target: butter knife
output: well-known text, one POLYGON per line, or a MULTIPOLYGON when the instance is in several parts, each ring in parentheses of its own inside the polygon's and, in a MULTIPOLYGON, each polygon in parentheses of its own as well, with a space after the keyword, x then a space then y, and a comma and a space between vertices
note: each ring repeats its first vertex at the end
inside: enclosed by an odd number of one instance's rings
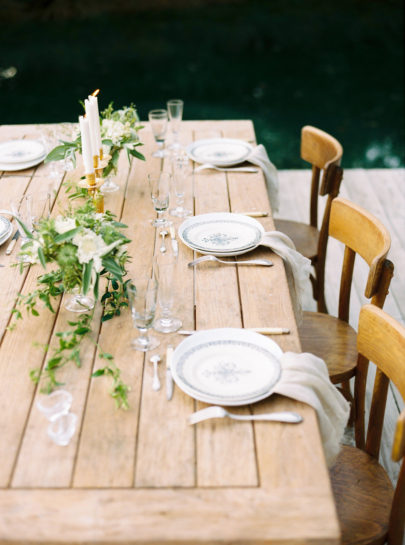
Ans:
POLYGON ((171 370, 171 366, 173 354, 173 348, 170 344, 167 348, 166 355, 166 396, 167 400, 171 400, 173 395, 173 379, 171 370))
POLYGON ((173 225, 170 225, 169 230, 171 239, 171 243, 172 247, 175 257, 178 257, 178 241, 176 240, 175 233, 175 229, 173 225))
MULTIPOLYGON (((258 327, 256 328, 245 328, 248 330, 265 335, 278 335, 289 334, 290 332, 289 328, 278 327, 258 327)), ((185 335, 191 335, 197 332, 197 330, 178 330, 176 334, 185 335)))
POLYGON ((20 233, 19 229, 17 229, 14 234, 8 246, 7 247, 5 254, 8 255, 10 255, 13 250, 16 243, 20 235, 20 233))

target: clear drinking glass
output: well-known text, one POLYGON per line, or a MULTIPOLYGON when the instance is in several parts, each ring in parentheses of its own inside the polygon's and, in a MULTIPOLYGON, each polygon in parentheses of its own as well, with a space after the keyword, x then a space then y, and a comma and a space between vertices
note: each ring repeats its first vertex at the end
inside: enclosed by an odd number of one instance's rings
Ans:
POLYGON ((43 395, 39 397, 36 403, 37 407, 44 415, 51 422, 55 420, 59 417, 68 413, 72 404, 72 395, 70 392, 60 389, 62 390, 56 390, 48 395, 43 395))
POLYGON ((154 157, 158 157, 163 158, 165 155, 164 149, 163 149, 167 131, 168 121, 168 114, 167 110, 163 109, 157 109, 149 111, 148 116, 153 135, 155 140, 158 145, 158 150, 151 155, 154 157))
POLYGON ((191 173, 191 169, 188 156, 185 152, 179 153, 173 155, 172 163, 173 179, 173 187, 177 202, 177 206, 169 211, 170 215, 183 218, 191 215, 192 214, 191 210, 185 209, 183 205, 184 203, 185 190, 187 181, 191 173))
POLYGON ((158 215, 158 217, 151 222, 154 227, 161 227, 167 225, 167 221, 163 216, 164 212, 168 209, 169 205, 171 176, 169 172, 162 172, 156 175, 148 175, 148 179, 151 197, 154 208, 158 215))
MULTIPOLYGON (((31 194, 27 194, 22 197, 20 202, 14 200, 11 204, 11 208, 14 215, 24 224, 28 231, 32 232, 33 230, 32 198, 31 194)), ((29 240, 23 228, 19 224, 18 227, 21 237, 21 247, 29 241, 29 240)), ((26 252, 19 255, 19 260, 23 262, 31 262, 31 259, 28 248, 26 252)))
POLYGON ((136 285, 131 282, 127 284, 127 289, 133 323, 140 333, 139 337, 133 340, 131 344, 134 349, 145 352, 156 348, 160 343, 157 339, 148 335, 148 331, 152 326, 155 316, 158 284, 156 277, 154 268, 151 276, 138 277, 136 285))
POLYGON ((178 269, 178 261, 169 247, 167 252, 156 256, 157 269, 159 279, 158 300, 161 311, 161 316, 153 322, 153 329, 162 333, 170 333, 178 330, 182 324, 181 320, 173 316, 173 308, 176 298, 176 283, 179 276, 178 269))
POLYGON ((183 108, 184 104, 183 100, 177 99, 172 99, 167 102, 167 109, 170 122, 171 131, 173 135, 173 142, 171 146, 172 150, 180 147, 179 138, 180 127, 182 119, 183 113, 183 108))

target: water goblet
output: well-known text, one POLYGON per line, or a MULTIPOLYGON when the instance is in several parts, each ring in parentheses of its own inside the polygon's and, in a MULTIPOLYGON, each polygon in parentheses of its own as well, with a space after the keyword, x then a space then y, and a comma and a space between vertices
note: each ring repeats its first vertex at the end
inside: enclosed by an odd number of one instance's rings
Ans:
POLYGON ((192 215, 192 212, 183 206, 184 202, 185 190, 187 180, 191 173, 191 170, 187 154, 185 152, 177 154, 174 154, 172 163, 173 179, 173 187, 177 202, 177 206, 169 211, 170 215, 182 218, 192 215))
POLYGON ((161 311, 161 316, 154 321, 153 328, 157 331, 163 333, 169 333, 177 331, 182 325, 182 321, 173 316, 173 307, 175 302, 176 290, 176 281, 179 276, 178 271, 178 261, 170 249, 166 252, 156 257, 157 268, 159 280, 158 297, 158 301, 161 311))
POLYGON ((158 215, 156 219, 152 220, 152 225, 155 227, 161 227, 167 225, 167 221, 163 216, 164 212, 168 209, 169 205, 170 189, 171 175, 167 172, 161 172, 160 174, 154 175, 148 175, 151 198, 153 203, 154 208, 158 215))
POLYGON ((153 135, 155 140, 158 145, 158 150, 151 155, 154 157, 164 158, 165 154, 163 148, 166 136, 167 131, 168 119, 168 115, 167 110, 163 109, 157 109, 149 111, 148 116, 153 135))
POLYGON ((173 135, 173 142, 171 146, 172 149, 180 148, 179 139, 180 126, 182 121, 184 101, 183 100, 177 99, 172 99, 167 102, 167 109, 169 117, 171 130, 173 135))
POLYGON ((140 276, 137 280, 136 285, 130 281, 127 286, 127 290, 133 323, 140 333, 139 337, 132 341, 131 346, 136 350, 145 352, 156 348, 161 343, 155 338, 147 334, 152 325, 155 317, 157 298, 157 289, 158 285, 154 269, 151 276, 140 276))

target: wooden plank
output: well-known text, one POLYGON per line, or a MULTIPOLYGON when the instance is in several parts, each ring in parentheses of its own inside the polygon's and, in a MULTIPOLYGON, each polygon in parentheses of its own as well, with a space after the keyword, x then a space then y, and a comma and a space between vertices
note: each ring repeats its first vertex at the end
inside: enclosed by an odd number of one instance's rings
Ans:
POLYGON ((0 511, 9 513, 7 517, 0 519, 0 531, 3 545, 22 542, 32 545, 42 543, 73 545, 96 543, 111 545, 124 542, 128 545, 160 545, 165 542, 182 544, 191 543, 218 543, 219 535, 222 543, 242 543, 248 545, 280 544, 287 541, 290 545, 333 545, 339 543, 339 532, 333 509, 327 495, 321 495, 311 487, 302 489, 293 499, 288 488, 278 488, 277 494, 270 495, 265 491, 237 488, 226 490, 104 490, 82 490, 38 491, 0 491, 0 511), (36 520, 46 520, 47 524, 37 525, 36 520))
MULTIPOLYGON (((169 403, 166 399, 165 378, 165 357, 167 344, 174 344, 175 334, 159 334, 153 330, 153 335, 159 338, 161 344, 153 353, 159 353, 162 359, 158 370, 162 386, 159 392, 152 391, 152 367, 149 361, 151 353, 146 353, 142 392, 142 410, 140 415, 136 457, 135 487, 189 487, 195 485, 195 453, 194 430, 187 424, 187 415, 193 411, 194 401, 175 387, 173 398, 169 403), (162 434, 162 424, 166 430, 162 434)), ((178 275, 173 289, 175 293, 176 303, 173 313, 182 319, 186 327, 194 328, 194 312, 193 289, 193 276, 187 265, 189 253, 179 241, 178 275)), ((192 183, 187 186, 186 204, 192 207, 192 183)), ((183 129, 181 136, 191 140, 192 134, 183 129)), ((182 222, 182 218, 167 217, 176 225, 182 222)), ((170 158, 162 166, 167 170, 171 169, 170 158)), ((152 167, 148 158, 145 167, 149 172, 152 167)), ((170 249, 170 242, 166 238, 166 246, 170 249)), ((145 183, 140 176, 141 183, 145 183)), ((176 343, 182 339, 177 338, 176 343)))
MULTIPOLYGON (((256 465, 254 455, 253 431, 251 426, 231 426, 227 423, 206 422, 197 426, 197 481, 199 486, 244 485, 257 485, 256 465), (229 452, 235 452, 231 463, 229 463, 229 452), (235 450, 236 444, 238 448, 237 456, 235 450)), ((196 329, 205 329, 219 327, 242 327, 240 299, 235 296, 238 292, 237 268, 222 266, 210 266, 210 264, 202 264, 195 268, 194 273, 196 288, 196 329)), ((196 214, 229 211, 229 198, 225 173, 211 172, 202 172, 195 175, 196 214)), ((208 127, 207 131, 195 131, 195 139, 222 136, 208 127)))
MULTIPOLYGON (((120 316, 103 324, 101 328, 98 343, 102 350, 112 354, 118 367, 122 370, 122 380, 133 388, 129 395, 130 410, 126 412, 116 410, 113 401, 108 395, 108 391, 111 386, 108 377, 91 379, 77 454, 73 478, 73 487, 131 487, 134 476, 134 467, 133 456, 135 444, 141 386, 143 355, 134 352, 129 346, 133 334, 128 313, 123 312, 120 316), (97 451, 97 458, 92 454, 97 451)), ((115 182, 121 189, 106 196, 104 205, 120 218, 129 170, 126 156, 121 154, 118 173, 115 182)), ((135 193, 131 192, 128 184, 126 191, 128 202, 128 209, 132 213, 140 214, 139 203, 135 204, 135 193)), ((134 240, 131 233, 127 235, 133 240, 127 247, 131 256, 137 242, 141 245, 138 251, 143 251, 151 240, 145 236, 140 240, 134 240)), ((93 371, 105 365, 105 361, 98 359, 97 353, 93 371)), ((121 220, 125 223, 129 218, 124 215, 121 220)), ((138 161, 134 165, 134 171, 138 166, 138 161)))

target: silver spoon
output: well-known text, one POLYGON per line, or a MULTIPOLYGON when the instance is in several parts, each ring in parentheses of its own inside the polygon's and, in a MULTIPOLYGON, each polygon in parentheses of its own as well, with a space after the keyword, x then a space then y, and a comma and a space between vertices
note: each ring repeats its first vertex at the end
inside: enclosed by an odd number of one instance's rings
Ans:
POLYGON ((189 267, 193 267, 199 263, 207 261, 215 261, 223 264, 236 265, 254 265, 271 266, 274 264, 270 260, 264 259, 255 259, 244 261, 228 261, 222 260, 212 255, 207 255, 196 259, 188 264, 189 267))
POLYGON ((242 415, 231 413, 222 407, 218 406, 210 406, 210 407, 203 409, 192 414, 188 417, 189 424, 195 424, 204 420, 212 418, 219 418, 228 417, 235 420, 252 421, 273 421, 289 423, 297 423, 302 422, 303 418, 298 413, 287 411, 253 415, 242 415))
POLYGON ((162 242, 160 247, 160 251, 161 253, 165 253, 166 251, 165 242, 165 238, 168 233, 166 230, 162 230, 159 235, 162 237, 162 242))
POLYGON ((158 391, 161 387, 160 382, 158 375, 158 364, 161 360, 161 358, 158 354, 154 354, 156 355, 151 356, 150 360, 153 364, 153 377, 152 388, 154 391, 158 391))

